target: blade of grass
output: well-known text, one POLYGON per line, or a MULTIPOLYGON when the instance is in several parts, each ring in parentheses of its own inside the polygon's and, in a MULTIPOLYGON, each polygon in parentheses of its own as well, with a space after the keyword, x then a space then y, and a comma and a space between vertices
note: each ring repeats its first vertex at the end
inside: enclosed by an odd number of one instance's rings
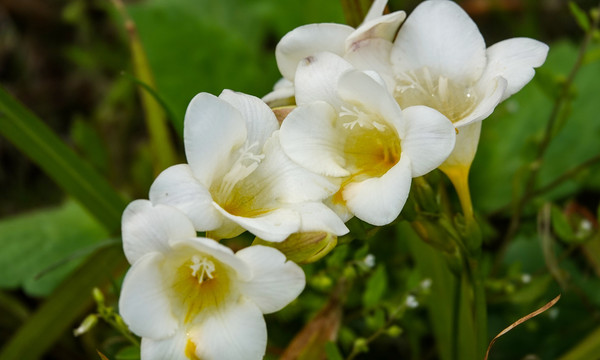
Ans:
POLYGON ((561 357, 560 356, 559 360, 584 360, 593 359, 597 357, 600 352, 600 327, 598 327, 573 348, 561 357))
POLYGON ((91 294, 93 288, 99 284, 104 283, 111 279, 115 270, 122 270, 128 265, 119 246, 111 246, 102 249, 93 255, 42 304, 38 309, 18 330, 6 344, 0 353, 0 360, 32 360, 39 359, 75 322, 81 314, 92 306, 93 302, 91 294))
MULTIPOLYGON (((156 175, 161 171, 176 163, 176 153, 170 138, 165 113, 161 105, 152 94, 143 87, 139 87, 139 93, 143 107, 151 145, 154 170, 156 175)), ((124 6, 120 0, 113 0, 113 2, 123 17, 125 26, 129 39, 135 77, 149 88, 155 90, 156 86, 149 63, 134 22, 128 15, 124 6)), ((182 133, 182 129, 177 128, 178 133, 182 133)))
POLYGON ((111 232, 119 231, 121 214, 125 206, 125 202, 115 191, 107 181, 103 178, 87 163, 80 158, 54 134, 52 130, 38 118, 4 90, 0 87, 0 134, 4 136, 35 162, 67 193, 76 199, 111 232))

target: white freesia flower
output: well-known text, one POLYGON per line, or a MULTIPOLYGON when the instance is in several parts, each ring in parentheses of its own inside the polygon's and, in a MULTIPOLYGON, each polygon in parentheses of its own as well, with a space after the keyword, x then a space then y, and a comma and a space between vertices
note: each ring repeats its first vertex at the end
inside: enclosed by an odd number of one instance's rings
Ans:
POLYGON ((394 96, 402 108, 417 105, 429 106, 441 112, 453 122, 458 131, 456 149, 440 168, 471 165, 479 138, 482 120, 490 115, 498 103, 518 91, 534 77, 534 68, 544 63, 549 46, 535 40, 526 38, 514 38, 500 42, 486 49, 484 40, 476 25, 456 3, 446 0, 430 0, 422 3, 411 13, 398 32, 391 54, 395 84, 394 96))
POLYGON ((138 200, 131 203, 124 212, 122 222, 124 253, 132 266, 125 277, 119 302, 120 313, 131 331, 142 337, 141 356, 142 360, 182 360, 197 359, 214 360, 262 359, 266 349, 267 333, 263 314, 278 311, 298 296, 305 286, 304 272, 293 262, 286 261, 285 256, 275 249, 261 246, 252 246, 234 253, 228 248, 210 239, 196 237, 196 232, 192 224, 184 214, 176 209, 165 205, 153 205, 147 200, 138 200))
POLYGON ((412 177, 421 176, 439 166, 454 147, 455 131, 450 121, 437 111, 423 106, 414 106, 402 110, 376 74, 368 74, 352 68, 350 64, 337 55, 324 52, 309 57, 301 62, 296 73, 296 99, 299 106, 288 115, 281 127, 281 145, 286 154, 299 164, 316 173, 341 180, 341 189, 331 198, 331 203, 346 219, 353 215, 373 225, 384 225, 393 221, 399 214, 408 196, 412 177))
POLYGON ((276 58, 278 67, 283 77, 275 86, 274 91, 266 95, 263 100, 270 104, 277 104, 277 102, 294 96, 294 83, 296 68, 302 59, 320 52, 331 52, 343 57, 358 69, 365 70, 376 68, 388 71, 381 71, 381 76, 390 78, 387 82, 392 83, 391 65, 389 59, 393 40, 402 22, 406 17, 405 11, 398 11, 382 16, 388 0, 375 0, 362 24, 356 29, 346 25, 332 23, 310 24, 299 27, 289 32, 281 39, 276 48, 276 58))
POLYGON ((165 170, 157 177, 150 190, 150 200, 154 203, 167 204, 178 208, 190 217, 197 231, 210 231, 210 237, 227 238, 236 236, 247 230, 267 241, 282 241, 292 233, 307 231, 326 231, 339 235, 345 234, 348 230, 336 214, 320 202, 336 191, 337 186, 295 164, 281 152, 278 136, 278 122, 269 107, 256 97, 226 90, 218 97, 205 93, 198 94, 191 102, 185 115, 184 132, 185 147, 188 164, 175 165, 165 170))

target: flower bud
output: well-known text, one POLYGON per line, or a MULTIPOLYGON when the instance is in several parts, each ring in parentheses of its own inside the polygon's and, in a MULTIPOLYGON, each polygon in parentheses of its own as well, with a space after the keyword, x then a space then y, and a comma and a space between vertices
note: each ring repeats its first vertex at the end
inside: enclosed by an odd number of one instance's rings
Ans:
POLYGON ((78 336, 82 335, 87 332, 94 326, 95 326, 98 320, 97 315, 95 314, 90 314, 85 318, 79 326, 75 329, 73 331, 74 336, 78 336))
POLYGON ((294 262, 303 264, 315 262, 330 252, 337 244, 337 236, 326 232, 307 232, 303 233, 296 233, 291 235, 285 240, 281 242, 268 242, 258 238, 255 239, 252 245, 262 245, 275 248, 282 252, 290 260, 294 262))

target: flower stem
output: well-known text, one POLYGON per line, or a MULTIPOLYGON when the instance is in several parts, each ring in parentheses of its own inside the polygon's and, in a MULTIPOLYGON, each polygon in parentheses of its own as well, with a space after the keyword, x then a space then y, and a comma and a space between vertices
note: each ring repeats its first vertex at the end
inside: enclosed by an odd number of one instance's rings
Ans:
POLYGON ((488 343, 487 328, 487 307, 484 284, 479 263, 476 259, 471 258, 466 260, 466 269, 469 279, 469 284, 471 285, 473 293, 473 316, 475 328, 476 340, 476 347, 478 358, 482 358, 485 355, 488 343))
POLYGON ((452 340, 451 344, 452 350, 452 360, 460 360, 459 353, 459 348, 458 344, 460 340, 459 338, 460 330, 460 314, 462 294, 462 276, 455 276, 454 297, 453 309, 452 316, 452 340))
POLYGON ((474 222, 474 215, 469 186, 468 179, 470 168, 470 166, 454 166, 452 167, 446 167, 442 170, 448 177, 452 183, 457 193, 464 214, 465 222, 468 224, 474 222))

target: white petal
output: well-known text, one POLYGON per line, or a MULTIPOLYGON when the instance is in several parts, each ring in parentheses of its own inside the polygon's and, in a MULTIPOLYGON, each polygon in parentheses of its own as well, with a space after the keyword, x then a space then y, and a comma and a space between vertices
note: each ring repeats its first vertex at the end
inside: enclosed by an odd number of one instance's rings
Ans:
POLYGON ((220 226, 222 222, 222 216, 213 208, 212 203, 213 199, 207 188, 199 182, 194 176, 190 167, 185 164, 181 164, 170 167, 162 172, 155 180, 150 189, 149 198, 155 204, 165 204, 176 207, 189 217, 197 231, 207 231, 212 230, 220 226))
POLYGON ((151 252, 157 252, 166 253, 170 251, 169 242, 170 239, 183 239, 195 237, 196 233, 192 224, 189 220, 183 213, 172 207, 164 205, 157 205, 153 206, 151 202, 146 200, 135 200, 128 205, 123 214, 122 219, 122 232, 124 252, 129 262, 133 264, 144 255, 151 252))
POLYGON ((381 17, 385 10, 388 0, 374 0, 363 22, 364 23, 368 22, 374 19, 381 17))
POLYGON ((186 334, 182 331, 177 331, 173 336, 165 339, 155 340, 148 338, 142 338, 141 345, 141 358, 145 360, 162 360, 166 359, 173 360, 189 360, 189 358, 185 352, 188 341, 186 334))
POLYGON ((299 105, 317 101, 325 101, 338 110, 341 106, 341 102, 336 92, 338 80, 343 73, 353 68, 351 64, 339 56, 328 52, 322 52, 310 56, 300 61, 296 74, 295 84, 296 102, 299 105))
POLYGON ((175 249, 188 249, 187 251, 194 251, 188 248, 192 248, 203 254, 209 255, 216 259, 220 262, 227 265, 237 272, 238 276, 244 279, 250 276, 250 270, 248 266, 237 258, 229 247, 222 245, 213 239, 203 238, 194 238, 192 239, 188 239, 184 241, 175 241, 170 245, 175 249))
POLYGON ((549 47, 545 44, 539 41, 527 38, 514 38, 499 42, 491 46, 487 50, 487 65, 481 81, 490 81, 496 77, 501 76, 507 80, 508 84, 502 99, 503 100, 517 92, 533 78, 535 72, 534 69, 542 65, 546 58, 549 47))
POLYGON ((345 223, 354 217, 354 214, 350 211, 345 203, 346 202, 334 202, 332 197, 329 198, 324 200, 323 203, 335 212, 338 217, 345 223))
POLYGON ((194 175, 205 187, 210 188, 213 179, 221 177, 229 169, 232 153, 245 142, 247 134, 244 120, 239 111, 227 102, 207 93, 200 93, 193 98, 186 111, 184 123, 184 140, 187 159, 193 171, 194 175))
POLYGON ((204 360, 259 360, 263 358, 265 351, 267 338, 266 325, 261 311, 252 301, 241 299, 237 303, 223 308, 219 308, 194 327, 189 334, 196 347, 196 357, 204 360))
POLYGON ((265 158, 256 170, 243 181, 246 188, 256 187, 255 203, 267 206, 275 201, 281 203, 295 203, 309 201, 320 201, 335 193, 339 188, 339 181, 309 171, 291 160, 284 152, 280 143, 279 132, 275 132, 264 148, 265 158))
MULTIPOLYGON (((216 239, 228 239, 233 238, 245 232, 245 229, 235 222, 223 216, 223 220, 221 224, 218 228, 210 231, 210 237, 216 239)), ((218 212, 218 208, 213 205, 218 212)))
POLYGON ((164 258, 163 254, 156 252, 145 255, 136 261, 129 270, 124 279, 119 301, 119 312, 131 331, 140 336, 155 339, 162 339, 172 336, 178 328, 178 323, 171 311, 169 296, 169 290, 163 279, 161 272, 160 264, 164 258))
POLYGON ((225 217, 262 239, 268 241, 279 242, 284 240, 291 234, 298 231, 300 227, 301 221, 299 214, 295 211, 289 209, 283 208, 272 209, 264 214, 254 217, 245 217, 233 215, 221 208, 218 204, 214 203, 214 205, 221 213, 225 217))
POLYGON ((219 97, 235 107, 242 115, 246 122, 247 136, 246 142, 250 145, 257 143, 258 145, 256 148, 260 151, 264 144, 274 131, 279 128, 279 124, 273 112, 263 101, 256 97, 249 95, 229 90, 224 90, 219 97))
POLYGON ((337 236, 345 235, 350 231, 345 225, 343 219, 339 216, 330 208, 322 203, 311 202, 313 203, 307 203, 295 204, 294 209, 301 215, 301 226, 298 232, 325 231, 331 233, 337 236))
POLYGON ((507 81, 501 77, 497 77, 487 82, 479 82, 477 88, 476 92, 481 98, 472 112, 464 118, 458 121, 454 122, 455 127, 463 126, 475 122, 483 120, 489 116, 493 112, 495 108, 501 101, 507 85, 507 81))
POLYGON ((473 83, 479 79, 484 69, 486 60, 485 51, 485 42, 476 25, 462 9, 454 1, 440 0, 424 1, 412 12, 402 26, 395 41, 392 51, 392 62, 397 73, 419 69, 426 66, 432 74, 438 76, 442 75, 452 80, 461 80, 467 83, 473 83))
POLYGON ((397 218, 401 211, 405 203, 409 193, 412 176, 411 175, 411 167, 409 158, 402 155, 400 161, 389 170, 383 176, 372 178, 356 183, 351 183, 344 188, 343 195, 349 209, 358 218, 370 224, 378 226, 389 224, 397 218))
POLYGON ((241 293, 251 299, 260 309, 264 313, 271 313, 280 310, 296 298, 303 291, 305 284, 305 277, 304 273, 300 267, 291 261, 286 261, 286 257, 279 251, 273 248, 262 246, 250 246, 237 252, 236 255, 251 267, 253 276, 247 281, 239 283, 241 293))
POLYGON ((295 96, 294 84, 285 78, 281 78, 275 85, 273 90, 261 98, 267 104, 272 107, 277 106, 278 103, 288 104, 289 103, 295 103, 292 101, 287 101, 295 96))
POLYGON ((390 59, 392 43, 386 40, 378 39, 367 39, 356 43, 352 47, 346 54, 345 59, 351 63, 356 68, 360 70, 372 70, 377 72, 384 80, 389 91, 393 91, 395 86, 394 80, 394 76, 390 59))
POLYGON ((391 42, 394 38, 400 26, 406 17, 405 11, 397 11, 392 13, 384 15, 380 15, 379 17, 371 19, 366 18, 362 25, 359 26, 346 40, 346 50, 348 50, 357 42, 367 39, 373 39, 378 38, 391 42))
POLYGON ((454 147, 456 137, 454 125, 443 115, 437 111, 431 108, 423 106, 415 106, 406 108, 403 112, 406 123, 406 136, 402 140, 401 144, 402 150, 402 156, 409 156, 411 163, 412 177, 417 177, 425 174, 438 167, 448 156, 454 147))
POLYGON ((355 70, 351 70, 342 75, 339 80, 338 89, 339 96, 346 102, 355 103, 360 103, 372 112, 381 115, 385 121, 396 126, 401 139, 404 135, 402 119, 402 112, 398 104, 391 94, 383 85, 364 72, 355 70))
POLYGON ((440 169, 459 166, 470 166, 475 156, 479 140, 482 122, 481 121, 477 121, 470 124, 463 126, 457 128, 458 132, 456 136, 456 143, 453 151, 440 167, 440 169))
POLYGON ((313 172, 327 176, 339 177, 348 176, 349 172, 344 168, 345 162, 343 155, 343 141, 340 137, 336 125, 338 114, 330 105, 324 102, 314 102, 296 108, 288 115, 282 124, 280 132, 280 140, 283 150, 292 160, 313 172))
POLYGON ((346 25, 325 23, 326 24, 312 24, 301 26, 289 32, 281 39, 276 48, 276 58, 278 67, 282 75, 289 80, 293 81, 298 64, 302 59, 319 52, 328 51, 341 55, 345 53, 345 39, 355 30, 351 27, 346 25))

